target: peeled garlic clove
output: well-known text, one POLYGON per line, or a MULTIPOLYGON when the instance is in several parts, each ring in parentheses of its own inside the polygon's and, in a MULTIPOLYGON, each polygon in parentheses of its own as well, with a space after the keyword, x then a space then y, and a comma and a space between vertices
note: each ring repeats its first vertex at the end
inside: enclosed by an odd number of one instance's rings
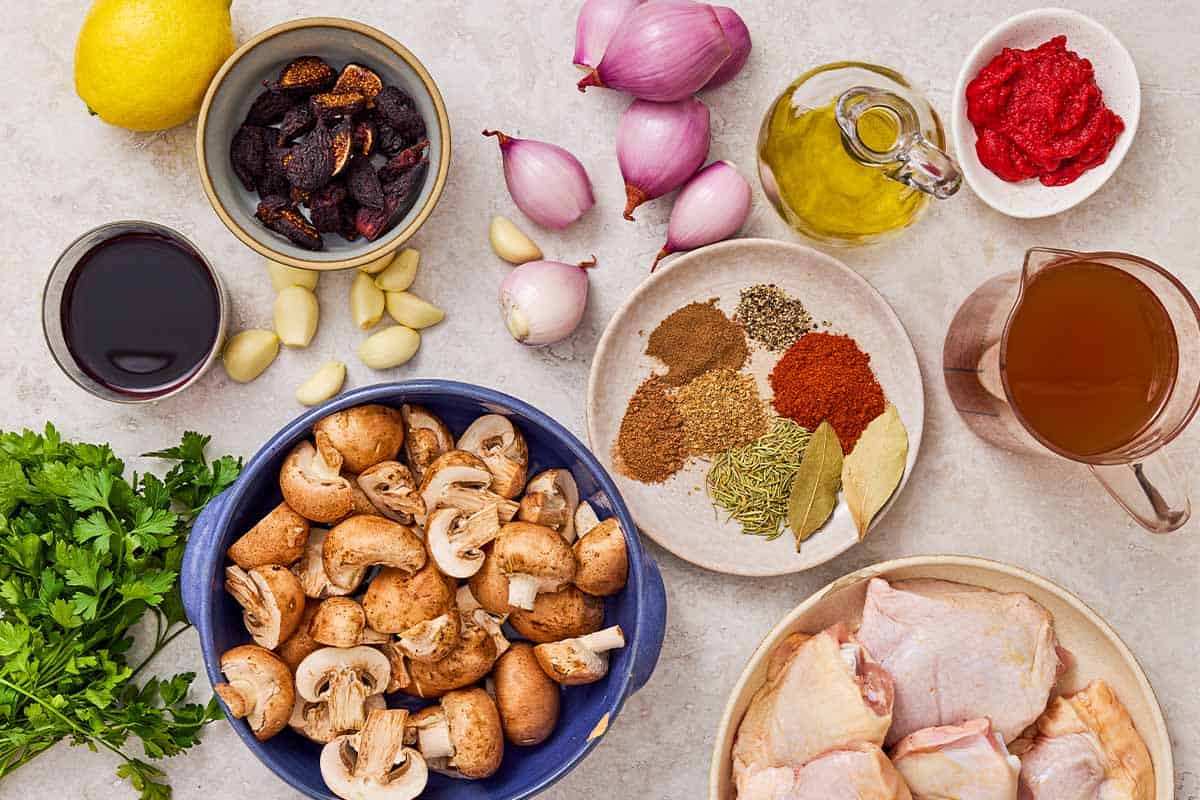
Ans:
POLYGON ((389 315, 398 323, 409 328, 420 329, 431 326, 440 322, 444 319, 445 315, 444 311, 431 303, 409 292, 387 292, 386 297, 386 305, 389 315))
POLYGON ((295 395, 297 401, 306 406, 314 406, 332 398, 340 392, 344 382, 346 373, 346 365, 342 362, 334 360, 328 362, 324 365, 298 388, 295 395))
POLYGON ((316 271, 298 268, 279 263, 271 260, 267 260, 267 267, 271 282, 277 292, 291 286, 299 286, 311 290, 315 290, 321 273, 316 271))
POLYGON ((494 216, 491 222, 489 230, 490 243, 495 253, 504 260, 515 265, 543 259, 543 254, 540 248, 522 231, 513 222, 502 216, 494 216))
POLYGON ((254 380, 274 361, 279 349, 279 339, 274 332, 260 329, 249 329, 238 333, 230 339, 223 352, 223 362, 225 370, 232 380, 242 383, 246 383, 254 380))
POLYGON ((396 251, 392 251, 370 262, 359 267, 360 271, 369 275, 374 275, 379 273, 386 269, 393 261, 396 255, 396 251))
POLYGON ((365 365, 373 369, 387 369, 399 366, 410 360, 417 352, 420 342, 420 334, 416 331, 401 325, 397 325, 382 330, 372 335, 362 342, 358 349, 359 357, 365 365))
POLYGON ((350 290, 350 307, 353 321, 360 329, 369 329, 379 322, 385 309, 385 293, 376 286, 370 275, 360 272, 354 277, 350 290))
POLYGON ((414 281, 419 264, 420 252, 411 248, 406 248, 398 254, 393 262, 374 279, 377 287, 384 291, 391 292, 406 291, 414 281))
POLYGON ((319 315, 319 307, 316 296, 310 290, 297 286, 291 286, 280 291, 276 298, 274 306, 274 327, 281 343, 287 346, 301 348, 308 346, 316 332, 319 315))

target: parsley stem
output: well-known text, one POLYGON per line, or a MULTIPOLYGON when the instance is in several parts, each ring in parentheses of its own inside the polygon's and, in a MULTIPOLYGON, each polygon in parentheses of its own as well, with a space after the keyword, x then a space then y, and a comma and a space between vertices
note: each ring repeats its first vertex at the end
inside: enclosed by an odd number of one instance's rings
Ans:
POLYGON ((164 639, 160 639, 152 650, 134 670, 130 673, 129 680, 131 680, 177 637, 192 627, 190 623, 184 625, 173 632, 164 639))
POLYGON ((39 705, 47 712, 68 726, 79 738, 92 742, 97 742, 114 753, 127 762, 132 760, 119 749, 101 738, 96 738, 87 730, 60 712, 41 698, 10 682, 0 677, 0 686, 5 686, 39 705))

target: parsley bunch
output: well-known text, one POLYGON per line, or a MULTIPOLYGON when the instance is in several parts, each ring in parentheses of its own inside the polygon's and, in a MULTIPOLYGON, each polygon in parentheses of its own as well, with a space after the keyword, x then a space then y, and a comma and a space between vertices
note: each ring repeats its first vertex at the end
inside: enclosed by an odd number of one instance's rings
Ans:
POLYGON ((201 508, 237 478, 242 462, 227 456, 208 463, 203 452, 210 438, 188 431, 178 447, 147 454, 176 462, 162 480, 151 473, 124 478, 124 466, 108 446, 65 442, 49 423, 43 433, 0 433, 0 780, 62 739, 114 751, 123 761, 118 771, 146 800, 168 800, 172 794, 161 770, 146 760, 128 756, 120 750, 132 736, 140 740, 147 760, 172 756, 197 743, 201 726, 220 715, 214 700, 205 705, 185 702, 194 673, 149 679, 140 686, 134 680, 163 648, 188 627, 179 593, 178 577, 188 530, 201 508), (133 643, 131 630, 147 613, 154 619, 155 636, 149 656, 134 665, 126 658, 133 643))

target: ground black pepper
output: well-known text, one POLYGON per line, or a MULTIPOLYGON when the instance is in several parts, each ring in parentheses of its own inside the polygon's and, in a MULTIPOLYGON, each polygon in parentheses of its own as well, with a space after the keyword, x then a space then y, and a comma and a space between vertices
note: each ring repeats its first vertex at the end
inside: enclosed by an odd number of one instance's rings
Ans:
POLYGON ((734 320, 742 325, 749 336, 771 351, 783 351, 814 327, 814 321, 801 301, 786 294, 782 289, 772 284, 758 284, 741 290, 734 320))

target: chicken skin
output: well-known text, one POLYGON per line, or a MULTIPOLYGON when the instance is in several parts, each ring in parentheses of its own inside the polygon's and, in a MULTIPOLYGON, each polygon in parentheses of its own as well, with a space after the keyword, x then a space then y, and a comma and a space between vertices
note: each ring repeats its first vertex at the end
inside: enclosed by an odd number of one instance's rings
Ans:
POLYGON ((775 767, 759 771, 739 791, 737 800, 911 800, 912 796, 900 775, 880 749, 874 745, 862 744, 850 749, 830 751, 800 768, 775 767))
POLYGON ((924 729, 902 739, 891 754, 893 763, 904 779, 916 800, 1016 800, 1020 760, 1008 753, 1005 744, 987 719, 976 719, 960 725, 924 729))

